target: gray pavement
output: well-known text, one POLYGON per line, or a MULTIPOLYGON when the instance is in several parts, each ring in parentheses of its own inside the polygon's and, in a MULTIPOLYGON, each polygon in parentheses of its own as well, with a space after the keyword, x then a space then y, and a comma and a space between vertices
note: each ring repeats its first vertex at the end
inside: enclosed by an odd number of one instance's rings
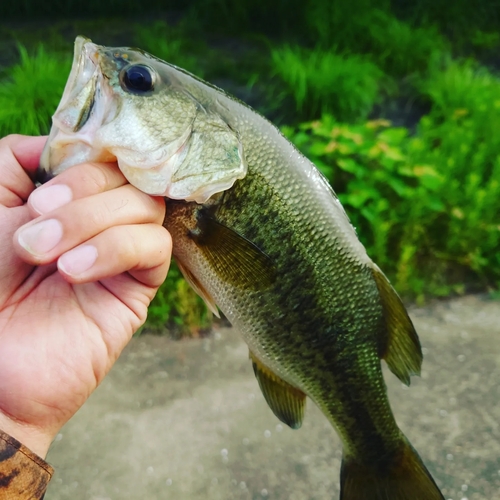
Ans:
MULTIPOLYGON (((338 498, 338 489, 341 448, 339 440, 321 413, 309 402, 304 425, 300 430, 292 431, 278 421, 267 407, 254 378, 245 344, 233 329, 218 329, 211 338, 176 342, 163 337, 144 335, 133 340, 102 385, 55 439, 47 459, 57 470, 46 496, 46 500, 111 500, 144 499, 199 500, 329 500, 338 498)), ((411 387, 406 389, 391 373, 385 372, 392 405, 400 426, 420 453, 448 500, 500 500, 500 302, 471 296, 410 310, 423 344, 425 357, 422 377, 413 379, 411 387)))

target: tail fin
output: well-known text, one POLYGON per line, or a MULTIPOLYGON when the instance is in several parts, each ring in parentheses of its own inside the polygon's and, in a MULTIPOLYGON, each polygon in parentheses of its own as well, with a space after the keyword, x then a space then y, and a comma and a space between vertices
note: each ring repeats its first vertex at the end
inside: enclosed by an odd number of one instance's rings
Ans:
POLYGON ((341 489, 340 500, 445 500, 427 469, 414 449, 406 439, 393 462, 369 464, 361 464, 349 459, 344 459, 341 470, 341 489))

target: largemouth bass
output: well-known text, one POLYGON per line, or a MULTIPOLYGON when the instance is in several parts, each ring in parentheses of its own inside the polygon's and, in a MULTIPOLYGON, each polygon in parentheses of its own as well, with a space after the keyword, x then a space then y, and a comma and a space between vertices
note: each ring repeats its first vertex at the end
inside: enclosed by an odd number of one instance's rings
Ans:
POLYGON ((147 193, 166 196, 167 214, 164 225, 172 235, 174 256, 183 274, 216 315, 220 309, 243 336, 248 345, 255 375, 266 400, 277 417, 292 428, 301 427, 307 395, 322 411, 341 437, 344 452, 340 479, 342 500, 440 500, 444 498, 415 450, 397 426, 388 401, 380 360, 384 359, 393 373, 407 385, 411 375, 419 374, 422 360, 419 340, 403 304, 380 269, 368 257, 333 190, 315 167, 268 121, 241 102, 183 70, 136 49, 102 47, 80 36, 76 41, 73 66, 41 160, 39 178, 45 180, 83 161, 116 161, 129 182, 147 193))

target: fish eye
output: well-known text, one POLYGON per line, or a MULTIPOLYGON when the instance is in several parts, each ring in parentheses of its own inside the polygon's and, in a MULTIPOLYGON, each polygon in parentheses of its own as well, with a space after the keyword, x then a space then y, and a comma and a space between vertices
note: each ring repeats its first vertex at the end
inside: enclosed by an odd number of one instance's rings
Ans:
POLYGON ((145 93, 154 89, 154 78, 152 69, 143 65, 132 65, 123 69, 121 77, 123 86, 128 90, 135 93, 145 93))

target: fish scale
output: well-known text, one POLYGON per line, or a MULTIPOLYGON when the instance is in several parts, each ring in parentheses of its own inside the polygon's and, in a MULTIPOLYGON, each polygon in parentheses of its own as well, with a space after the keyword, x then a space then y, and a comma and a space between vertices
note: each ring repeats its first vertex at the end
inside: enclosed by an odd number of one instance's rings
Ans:
MULTIPOLYGON (((289 383, 303 390, 326 412, 342 435, 348 436, 351 444, 362 426, 342 424, 342 417, 347 416, 337 380, 348 382, 347 374, 352 370, 352 353, 346 347, 353 346, 359 355, 359 344, 369 342, 368 356, 370 360, 354 375, 357 394, 367 393, 371 408, 378 403, 386 409, 384 417, 393 422, 393 432, 399 436, 383 390, 374 399, 372 386, 384 387, 377 351, 376 329, 370 324, 382 321, 382 313, 377 290, 369 269, 363 264, 353 265, 358 259, 347 252, 340 254, 334 250, 341 239, 336 237, 337 227, 323 213, 319 218, 306 212, 317 209, 310 200, 300 212, 289 207, 292 202, 299 206, 302 201, 289 196, 287 202, 275 203, 269 207, 273 189, 272 177, 283 178, 278 165, 270 165, 271 180, 266 181, 261 170, 253 180, 254 159, 250 157, 247 177, 222 196, 215 215, 219 221, 245 237, 251 236, 254 243, 269 256, 279 271, 279 277, 269 290, 250 293, 237 287, 230 289, 221 282, 209 290, 222 311, 235 308, 234 304, 241 304, 236 313, 228 316, 232 323, 241 331, 251 350, 261 362, 289 383), (321 237, 321 243, 316 247, 301 244, 311 231, 311 225, 321 237), (346 297, 341 291, 350 288, 353 296, 347 298, 353 307, 346 307, 346 297), (353 325, 348 330, 361 330, 349 335, 346 330, 345 324, 353 325), (255 206, 265 206, 269 206, 261 213, 255 211, 255 206), (366 291, 369 285, 372 290, 371 302, 366 291), (318 292, 318 288, 324 290, 329 301, 318 292), (350 268, 350 273, 338 272, 343 268, 350 268), (332 328, 337 335, 325 334, 332 328), (360 288, 364 289, 362 294, 355 292, 360 288), (292 211, 298 214, 294 219, 292 211)), ((184 223, 176 215, 177 202, 168 201, 166 227, 174 234, 174 225, 184 223)), ((218 279, 214 272, 205 262, 205 269, 198 269, 198 274, 214 273, 213 282, 218 279)), ((293 190, 294 194, 307 199, 309 194, 303 185, 301 190, 293 190)), ((174 255, 182 262, 185 258, 185 252, 176 250, 174 237, 174 255)), ((348 390, 353 391, 353 383, 347 383, 348 390)), ((357 403, 358 411, 349 411, 362 416, 357 403)), ((191 210, 196 211, 199 207, 192 205, 191 210)))
POLYGON ((380 269, 370 260, 335 193, 317 169, 271 123, 243 103, 190 74, 137 49, 101 47, 80 36, 76 39, 73 66, 41 158, 39 178, 46 179, 80 162, 115 160, 129 182, 150 195, 166 196, 167 211, 164 225, 172 235, 174 257, 185 277, 216 314, 219 308, 241 333, 249 348, 250 361, 265 399, 276 416, 293 429, 302 426, 306 396, 314 401, 336 429, 342 439, 341 500, 444 500, 421 459, 396 424, 387 397, 380 359, 385 359, 391 371, 406 384, 420 371, 422 356, 419 340, 402 302, 380 269))

